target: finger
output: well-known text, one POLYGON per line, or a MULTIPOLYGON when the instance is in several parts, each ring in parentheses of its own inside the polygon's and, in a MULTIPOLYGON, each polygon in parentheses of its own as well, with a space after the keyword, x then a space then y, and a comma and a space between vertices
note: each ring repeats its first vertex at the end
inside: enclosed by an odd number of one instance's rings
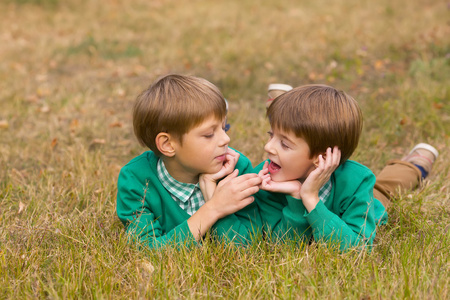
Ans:
POLYGON ((271 178, 266 178, 262 179, 262 180, 259 186, 260 187, 264 187, 268 185, 269 185, 270 179, 271 178))
POLYGON ((246 185, 251 186, 259 186, 257 185, 261 184, 262 180, 258 175, 257 177, 253 178, 250 179, 245 182, 246 185))
POLYGON ((341 157, 341 152, 340 150, 336 145, 333 150, 333 154, 334 162, 335 165, 339 165, 341 157))
POLYGON ((258 176, 251 178, 243 181, 237 180, 241 178, 238 178, 233 182, 237 191, 243 191, 249 188, 258 186, 262 183, 262 179, 258 176))
POLYGON ((328 157, 331 164, 332 165, 334 165, 339 154, 339 150, 337 146, 334 146, 333 149, 329 148, 328 150, 327 148, 327 153, 329 153, 327 159, 328 157))
POLYGON ((264 170, 261 170, 258 172, 258 176, 261 177, 265 176, 264 170))
POLYGON ((331 148, 328 148, 327 151, 326 158, 324 159, 324 163, 323 176, 328 177, 330 176, 332 172, 336 169, 337 165, 333 164, 335 163, 335 158, 333 155, 331 148))
POLYGON ((260 186, 264 187, 264 189, 269 190, 271 187, 271 178, 270 176, 266 176, 268 177, 264 178, 260 186))
POLYGON ((234 168, 236 164, 236 162, 234 158, 234 157, 227 155, 226 158, 226 160, 224 164, 225 169, 231 171, 231 168, 234 168))
POLYGON ((247 197, 243 199, 239 202, 237 206, 238 208, 238 210, 240 210, 244 208, 250 204, 254 202, 254 197, 250 196, 251 197, 247 197))
POLYGON ((239 159, 240 155, 240 154, 230 149, 228 150, 226 157, 228 162, 232 163, 233 165, 234 167, 239 159))
POLYGON ((226 155, 228 159, 232 161, 236 161, 237 162, 240 156, 240 154, 236 152, 232 153, 227 153, 227 155, 226 155))
POLYGON ((328 147, 326 151, 325 164, 325 165, 328 169, 332 164, 333 160, 333 155, 331 147, 328 147))
POLYGON ((240 170, 236 169, 235 170, 223 179, 220 183, 220 185, 222 185, 226 184, 237 177, 239 171, 240 170))
POLYGON ((236 163, 236 159, 233 155, 227 154, 226 153, 226 158, 224 164, 225 165, 232 166, 230 165, 234 166, 236 163))
POLYGON ((243 183, 247 181, 248 180, 253 179, 260 180, 260 176, 259 178, 258 174, 252 173, 247 173, 249 174, 240 175, 233 179, 233 184, 238 185, 243 183))
POLYGON ((214 180, 218 180, 228 175, 233 171, 234 167, 231 165, 226 165, 228 164, 224 165, 223 165, 221 170, 215 174, 214 174, 210 177, 214 180))
POLYGON ((271 177, 270 174, 266 174, 260 178, 263 180, 265 180, 269 179, 270 181, 271 177))
POLYGON ((268 168, 263 168, 263 169, 259 171, 258 175, 261 177, 261 176, 265 176, 265 175, 269 174, 268 168))
POLYGON ((227 151, 227 153, 233 156, 239 156, 240 154, 234 150, 230 148, 228 148, 227 151))
POLYGON ((259 187, 257 186, 253 186, 245 189, 240 192, 239 195, 241 198, 245 198, 257 193, 259 191, 259 187))

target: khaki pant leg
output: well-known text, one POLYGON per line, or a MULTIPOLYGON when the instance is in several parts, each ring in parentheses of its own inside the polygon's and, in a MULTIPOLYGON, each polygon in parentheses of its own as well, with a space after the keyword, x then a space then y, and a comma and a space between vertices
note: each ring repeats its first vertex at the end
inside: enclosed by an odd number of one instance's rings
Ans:
POLYGON ((376 181, 374 188, 374 197, 381 201, 386 208, 391 204, 391 198, 399 194, 399 192, 414 189, 419 185, 421 180, 421 173, 419 169, 411 163, 399 160, 391 160, 386 166, 378 175, 376 181))

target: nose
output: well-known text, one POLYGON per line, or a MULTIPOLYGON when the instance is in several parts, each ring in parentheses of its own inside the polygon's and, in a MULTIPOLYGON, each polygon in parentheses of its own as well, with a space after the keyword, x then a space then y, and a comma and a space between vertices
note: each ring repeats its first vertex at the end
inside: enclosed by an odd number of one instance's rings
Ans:
POLYGON ((222 131, 223 135, 221 138, 220 143, 221 146, 225 146, 229 144, 230 140, 230 138, 226 133, 225 131, 222 131))
POLYGON ((269 154, 274 154, 273 139, 270 139, 266 144, 264 147, 264 150, 269 154))

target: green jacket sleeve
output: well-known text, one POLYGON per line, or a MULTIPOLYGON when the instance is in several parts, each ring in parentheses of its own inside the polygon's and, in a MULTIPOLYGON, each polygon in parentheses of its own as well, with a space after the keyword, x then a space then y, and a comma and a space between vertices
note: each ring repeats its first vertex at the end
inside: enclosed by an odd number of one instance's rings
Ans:
POLYGON ((150 177, 147 181, 134 172, 124 167, 121 171, 118 180, 117 207, 117 213, 119 218, 125 226, 127 231, 132 239, 140 243, 151 248, 161 247, 167 244, 184 245, 195 243, 194 238, 187 225, 187 218, 183 218, 173 221, 167 216, 165 216, 160 204, 164 201, 164 196, 161 196, 164 191, 160 190, 157 184, 151 182, 158 179, 150 177), (158 213, 154 213, 157 209, 158 213))

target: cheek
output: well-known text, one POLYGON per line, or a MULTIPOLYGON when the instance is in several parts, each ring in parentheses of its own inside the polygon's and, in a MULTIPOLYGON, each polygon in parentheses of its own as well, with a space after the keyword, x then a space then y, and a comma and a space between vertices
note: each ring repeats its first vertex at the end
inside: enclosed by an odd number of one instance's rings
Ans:
POLYGON ((310 163, 296 163, 294 159, 290 161, 288 160, 284 162, 286 166, 284 169, 285 173, 290 179, 294 179, 305 178, 314 170, 314 165, 310 163))

